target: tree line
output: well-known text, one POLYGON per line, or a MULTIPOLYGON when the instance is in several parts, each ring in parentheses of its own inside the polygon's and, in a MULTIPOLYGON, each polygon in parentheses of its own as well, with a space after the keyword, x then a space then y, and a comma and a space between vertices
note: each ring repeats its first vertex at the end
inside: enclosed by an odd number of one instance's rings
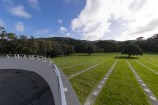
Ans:
POLYGON ((64 37, 66 38, 61 37, 43 38, 35 38, 33 37, 29 38, 24 35, 17 36, 15 33, 7 33, 5 30, 5 28, 0 26, 0 54, 21 54, 36 55, 40 55, 50 57, 48 56, 52 57, 67 56, 73 53, 85 53, 89 55, 90 55, 95 52, 101 53, 106 52, 121 52, 124 47, 128 44, 132 42, 136 44, 141 47, 141 49, 145 52, 158 52, 158 34, 157 34, 152 37, 145 40, 142 38, 138 38, 137 40, 125 41, 104 40, 94 41, 90 41, 80 40, 64 37))
POLYGON ((15 33, 7 33, 3 27, 0 27, 0 54, 21 54, 36 55, 49 56, 53 57, 66 56, 72 53, 74 53, 74 47, 61 42, 56 42, 43 40, 35 39, 34 37, 28 38, 24 35, 17 36, 15 33))

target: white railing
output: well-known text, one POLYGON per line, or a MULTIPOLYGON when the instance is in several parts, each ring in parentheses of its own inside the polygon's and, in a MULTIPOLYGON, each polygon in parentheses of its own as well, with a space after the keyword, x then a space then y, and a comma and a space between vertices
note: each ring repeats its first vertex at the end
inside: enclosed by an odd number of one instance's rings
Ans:
POLYGON ((51 60, 49 59, 47 60, 53 64, 55 68, 55 72, 58 78, 58 81, 59 85, 58 83, 59 87, 59 91, 61 99, 61 104, 63 105, 67 105, 65 94, 65 90, 63 84, 60 72, 59 72, 58 68, 54 62, 51 60))
POLYGON ((57 75, 58 80, 59 92, 61 100, 61 105, 67 105, 65 94, 65 88, 64 88, 62 80, 61 75, 58 68, 54 62, 50 59, 42 56, 36 55, 32 55, 18 54, 0 54, 0 57, 6 58, 5 57, 9 59, 10 58, 25 58, 36 59, 34 58, 41 59, 47 61, 49 62, 47 63, 54 65, 56 75, 57 75))

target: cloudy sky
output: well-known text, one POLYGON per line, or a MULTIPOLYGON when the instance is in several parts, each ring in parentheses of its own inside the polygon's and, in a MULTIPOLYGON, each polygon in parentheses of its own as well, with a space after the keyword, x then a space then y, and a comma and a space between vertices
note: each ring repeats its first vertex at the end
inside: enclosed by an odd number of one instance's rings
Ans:
POLYGON ((158 5, 158 0, 0 0, 0 25, 5 27, 8 32, 13 32, 19 35, 27 35, 28 37, 32 36, 37 37, 51 37, 55 36, 64 37, 70 37, 78 39, 91 40, 99 40, 103 39, 107 40, 111 39, 118 40, 131 40, 140 37, 148 38, 157 33, 158 33, 158 14, 157 12, 158 8, 157 3, 158 5))

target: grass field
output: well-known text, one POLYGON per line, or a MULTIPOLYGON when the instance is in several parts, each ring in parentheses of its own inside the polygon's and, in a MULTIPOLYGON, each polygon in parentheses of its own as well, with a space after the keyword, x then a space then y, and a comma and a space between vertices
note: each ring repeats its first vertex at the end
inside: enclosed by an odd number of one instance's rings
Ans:
MULTIPOLYGON (((117 53, 108 53, 102 54, 104 53, 101 54, 94 54, 90 56, 87 56, 83 54, 77 54, 70 56, 66 57, 54 58, 52 59, 63 71, 67 77, 76 74, 75 76, 69 79, 69 80, 73 87, 81 103, 83 105, 88 97, 103 78, 105 74, 106 74, 113 64, 118 58, 115 57, 121 54, 117 53), (94 67, 93 68, 94 65, 98 65, 94 67), (89 69, 86 71, 84 70, 89 69)), ((126 58, 122 57, 120 57, 110 76, 109 77, 100 92, 97 96, 94 105, 152 105, 152 103, 149 99, 149 97, 145 92, 142 87, 137 80, 133 73, 130 69, 126 61, 126 58)), ((142 56, 137 56, 138 59, 128 59, 131 65, 140 77, 157 98, 158 98, 158 74, 155 73, 158 72, 158 55, 154 54, 145 54, 142 56)))

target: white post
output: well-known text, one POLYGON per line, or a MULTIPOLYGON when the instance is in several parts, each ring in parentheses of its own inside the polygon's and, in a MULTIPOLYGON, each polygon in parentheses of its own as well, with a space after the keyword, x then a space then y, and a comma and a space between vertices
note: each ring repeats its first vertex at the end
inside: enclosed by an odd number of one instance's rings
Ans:
POLYGON ((20 58, 19 54, 18 53, 17 58, 20 58))
POLYGON ((24 57, 25 58, 26 58, 25 54, 24 57))
POLYGON ((15 58, 17 58, 16 54, 15 53, 15 58))
POLYGON ((37 60, 40 60, 39 56, 37 54, 37 60))
POLYGON ((9 58, 9 55, 7 53, 7 58, 9 58))
POLYGON ((34 56, 32 54, 32 59, 34 59, 34 56))
POLYGON ((31 59, 31 55, 29 55, 30 60, 31 59))

